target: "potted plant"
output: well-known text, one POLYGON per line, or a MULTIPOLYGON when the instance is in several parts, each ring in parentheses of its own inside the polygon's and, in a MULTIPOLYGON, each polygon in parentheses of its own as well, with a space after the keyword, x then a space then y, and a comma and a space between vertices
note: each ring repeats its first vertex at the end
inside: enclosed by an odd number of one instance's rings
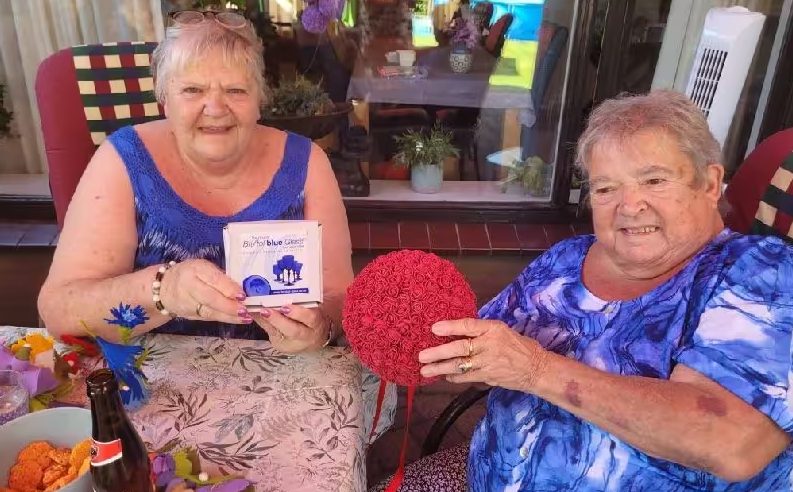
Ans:
POLYGON ((435 193, 440 190, 443 176, 443 161, 448 157, 460 155, 458 149, 452 145, 452 133, 437 125, 427 133, 411 130, 407 131, 404 135, 396 137, 398 152, 395 157, 398 162, 409 167, 411 175, 411 186, 414 191, 420 193, 435 193))
POLYGON ((11 132, 10 124, 13 114, 5 108, 4 102, 5 88, 5 84, 0 83, 0 138, 4 138, 10 136, 11 132))
POLYGON ((550 179, 552 175, 552 166, 546 163, 539 156, 533 156, 523 161, 515 159, 512 166, 508 168, 507 176, 501 183, 501 189, 504 194, 512 187, 518 186, 524 191, 535 197, 542 197, 550 195, 550 179))
POLYGON ((473 50, 479 44, 480 38, 480 34, 476 22, 471 15, 455 18, 450 27, 451 40, 450 67, 454 72, 461 73, 468 72, 471 68, 473 61, 473 50))
POLYGON ((320 86, 311 82, 302 76, 298 76, 294 81, 281 81, 278 87, 271 89, 263 108, 260 123, 287 131, 300 134, 312 139, 316 139, 324 137, 336 128, 337 121, 351 111, 352 107, 351 103, 333 103, 320 86))

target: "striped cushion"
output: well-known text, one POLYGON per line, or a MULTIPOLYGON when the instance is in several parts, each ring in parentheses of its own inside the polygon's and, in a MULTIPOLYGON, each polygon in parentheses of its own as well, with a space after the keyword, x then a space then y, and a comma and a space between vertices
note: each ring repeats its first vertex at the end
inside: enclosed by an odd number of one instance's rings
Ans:
POLYGON ((151 54, 158 43, 144 42, 120 42, 114 43, 75 46, 71 49, 80 93, 92 141, 97 147, 110 134, 120 127, 142 123, 164 117, 162 109, 156 101, 153 90, 153 80, 150 70, 151 54))
POLYGON ((759 204, 752 226, 751 233, 767 235, 773 234, 793 240, 793 153, 791 153, 776 171, 765 191, 759 204))

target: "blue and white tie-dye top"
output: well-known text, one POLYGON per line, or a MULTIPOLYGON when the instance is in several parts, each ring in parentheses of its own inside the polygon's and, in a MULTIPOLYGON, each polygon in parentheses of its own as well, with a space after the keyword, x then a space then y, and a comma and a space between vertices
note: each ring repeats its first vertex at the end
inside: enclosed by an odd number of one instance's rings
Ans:
MULTIPOLYGON (((776 237, 744 236, 725 229, 691 260, 677 275, 639 298, 623 301, 604 301, 592 294, 581 282, 582 261, 596 238, 582 235, 557 244, 527 267, 510 286, 480 310, 481 318, 502 320, 522 335, 532 337, 548 349, 610 373, 668 379, 675 365, 681 363, 711 378, 772 419, 789 435, 793 435, 793 402, 791 362, 791 328, 793 324, 793 249, 776 237)), ((651 457, 566 411, 533 395, 494 387, 488 399, 486 415, 475 430, 469 455, 468 476, 471 489, 477 491, 717 491, 793 491, 793 447, 788 448, 757 476, 745 482, 730 484, 710 474, 651 457)))
MULTIPOLYGON (((312 141, 304 137, 288 133, 282 162, 267 190, 245 209, 231 216, 211 216, 203 213, 184 202, 159 172, 152 157, 133 127, 123 127, 108 137, 126 166, 133 190, 138 239, 138 243, 134 265, 135 270, 152 265, 197 258, 206 259, 224 269, 224 257, 222 229, 229 222, 261 220, 296 220, 304 217, 304 189, 312 141)), ((157 328, 153 332, 258 339, 266 338, 266 333, 256 325, 235 325, 211 322, 193 321, 177 318, 157 328)))

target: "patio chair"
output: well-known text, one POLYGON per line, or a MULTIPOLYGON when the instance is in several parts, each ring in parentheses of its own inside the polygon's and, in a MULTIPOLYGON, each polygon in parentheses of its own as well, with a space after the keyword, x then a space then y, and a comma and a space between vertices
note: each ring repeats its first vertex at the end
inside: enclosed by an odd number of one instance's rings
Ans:
POLYGON ((512 24, 514 18, 512 14, 508 13, 498 19, 490 28, 484 43, 484 47, 494 58, 499 58, 504 45, 507 33, 512 24))
POLYGON ((49 180, 59 227, 62 227, 67 208, 81 176, 99 144, 110 134, 122 126, 137 124, 164 117, 162 109, 157 103, 153 93, 153 81, 149 70, 150 57, 157 43, 135 42, 115 43, 77 46, 61 50, 46 58, 39 66, 35 86, 44 143, 49 170, 49 180))
POLYGON ((793 183, 791 179, 793 172, 793 127, 778 132, 770 136, 757 145, 737 169, 725 191, 725 198, 729 207, 725 220, 726 225, 735 231, 747 234, 776 235, 793 243, 793 183))

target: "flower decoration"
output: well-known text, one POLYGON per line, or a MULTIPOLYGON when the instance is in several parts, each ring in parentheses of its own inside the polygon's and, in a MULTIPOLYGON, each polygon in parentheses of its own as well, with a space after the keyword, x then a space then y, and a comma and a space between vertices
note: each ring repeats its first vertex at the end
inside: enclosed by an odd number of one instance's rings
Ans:
POLYGON ((40 333, 31 333, 13 343, 10 348, 12 353, 19 358, 26 357, 22 360, 34 360, 38 355, 52 350, 54 345, 53 339, 40 333))
POLYGON ((436 336, 431 331, 431 326, 438 321, 471 317, 476 316, 476 298, 467 281, 451 262, 430 253, 412 250, 402 250, 378 257, 363 269, 348 289, 343 312, 345 332, 352 347, 363 363, 384 379, 405 386, 426 384, 438 378, 427 379, 421 376, 418 354, 421 350, 448 342, 448 338, 436 336))
POLYGON ((308 31, 312 33, 323 33, 332 19, 337 19, 341 14, 343 4, 343 0, 307 0, 301 18, 302 25, 308 31))
POLYGON ((150 455, 151 470, 157 490, 165 490, 165 492, 191 491, 202 492, 241 492, 252 490, 252 485, 250 481, 230 476, 222 476, 209 479, 208 474, 196 471, 199 461, 196 451, 189 449, 182 449, 171 454, 163 453, 150 455))
MULTIPOLYGON (((132 342, 133 328, 144 323, 149 319, 144 308, 139 305, 132 307, 128 304, 120 302, 117 308, 110 308, 111 318, 104 318, 109 325, 118 325, 119 337, 122 343, 114 343, 93 334, 87 325, 83 323, 84 328, 88 335, 92 336, 106 362, 108 368, 112 370, 121 388, 120 394, 125 407, 129 410, 137 408, 145 403, 148 399, 148 391, 147 380, 141 369, 143 362, 148 353, 142 346, 132 342)), ((90 344, 81 343, 79 347, 89 351, 90 344)))
POLYGON ((462 47, 464 46, 468 51, 472 50, 479 44, 481 33, 473 17, 468 16, 466 17, 459 17, 453 20, 449 27, 449 32, 451 35, 451 39, 453 46, 462 47))
POLYGON ((119 303, 118 308, 111 308, 112 319, 104 319, 109 324, 114 324, 125 328, 132 329, 139 325, 143 324, 149 320, 143 307, 139 305, 133 308, 128 304, 119 303))

